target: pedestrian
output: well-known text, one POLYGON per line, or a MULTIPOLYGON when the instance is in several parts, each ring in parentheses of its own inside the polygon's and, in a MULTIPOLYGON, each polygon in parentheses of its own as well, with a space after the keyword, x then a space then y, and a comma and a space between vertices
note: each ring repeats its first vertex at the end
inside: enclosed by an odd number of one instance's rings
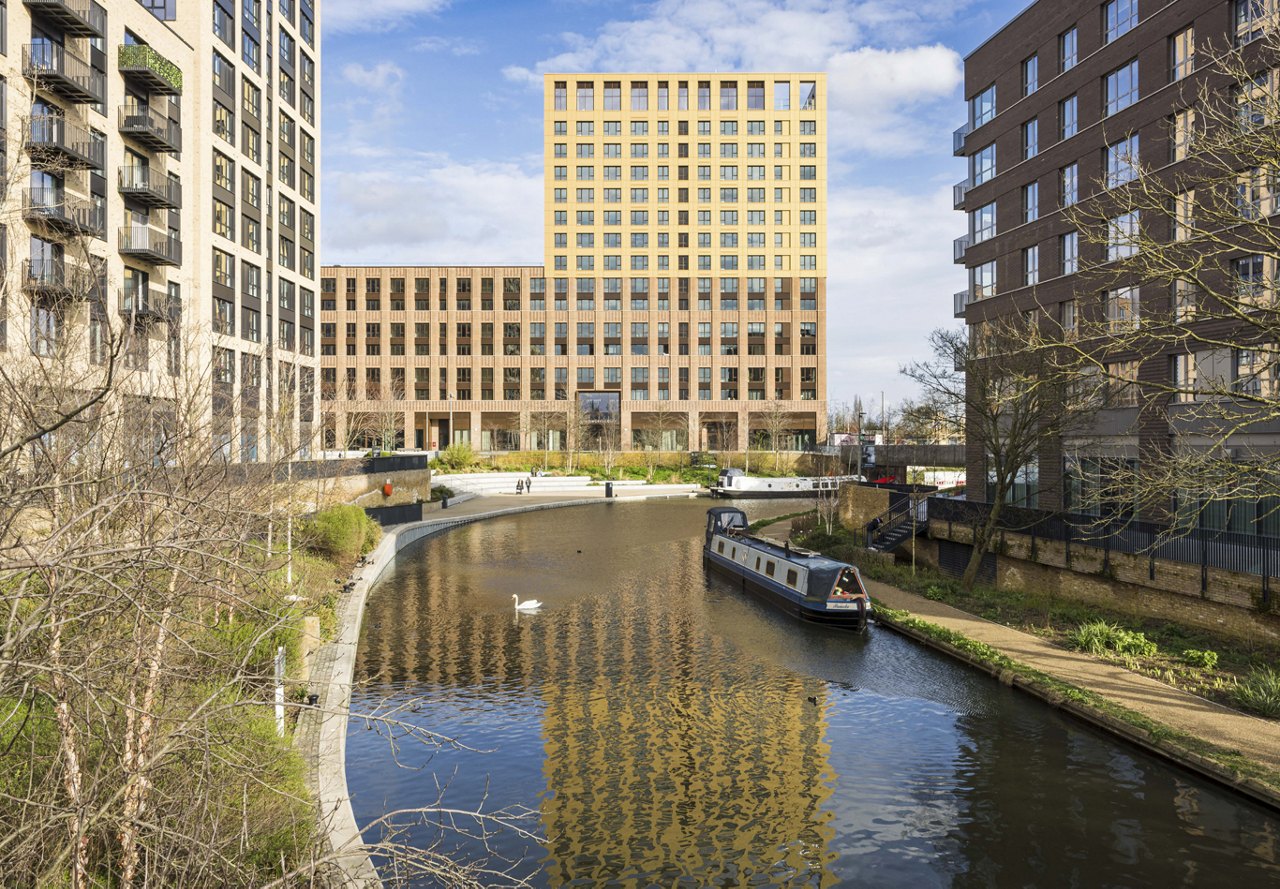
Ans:
POLYGON ((516 492, 518 496, 523 493, 524 484, 522 479, 517 479, 517 490, 516 492))
POLYGON ((526 491, 531 492, 532 479, 533 477, 532 472, 531 472, 528 479, 525 484, 526 491))

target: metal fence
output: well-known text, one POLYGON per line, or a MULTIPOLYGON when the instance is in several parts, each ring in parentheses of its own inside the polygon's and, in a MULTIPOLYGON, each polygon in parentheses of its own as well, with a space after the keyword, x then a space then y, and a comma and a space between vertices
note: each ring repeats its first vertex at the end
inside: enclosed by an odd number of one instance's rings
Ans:
POLYGON ((393 506, 377 507, 365 507, 366 514, 380 525, 384 527, 422 521, 423 509, 423 502, 419 502, 393 506))
MULTIPOLYGON (((1111 519, 1076 513, 1057 513, 1005 505, 1001 510, 997 525, 1001 530, 1027 535, 1031 538, 1064 542, 1068 555, 1073 546, 1101 550, 1105 561, 1111 553, 1147 556, 1149 576, 1154 579, 1156 561, 1161 560, 1200 566, 1201 571, 1201 590, 1207 589, 1209 567, 1261 577, 1264 603, 1270 603, 1271 578, 1280 575, 1280 537, 1201 528, 1180 528, 1156 523, 1119 518, 1111 519)), ((993 505, 988 502, 931 497, 928 510, 929 519, 972 528, 987 519, 993 505)))

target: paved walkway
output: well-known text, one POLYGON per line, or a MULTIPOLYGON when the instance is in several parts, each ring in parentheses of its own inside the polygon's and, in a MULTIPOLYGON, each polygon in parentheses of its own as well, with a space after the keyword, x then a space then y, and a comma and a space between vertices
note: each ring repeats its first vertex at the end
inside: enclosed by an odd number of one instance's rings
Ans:
MULTIPOLYGON (((1142 714, 1169 727, 1241 754, 1272 769, 1280 769, 1280 722, 1253 717, 1087 654, 1064 649, 1042 638, 989 621, 945 604, 869 579, 864 582, 872 596, 892 609, 906 610, 914 616, 959 633, 997 649, 1014 660, 1066 682, 1101 695, 1115 703, 1142 714)), ((762 528, 762 534, 780 539, 789 533, 790 519, 762 528)))

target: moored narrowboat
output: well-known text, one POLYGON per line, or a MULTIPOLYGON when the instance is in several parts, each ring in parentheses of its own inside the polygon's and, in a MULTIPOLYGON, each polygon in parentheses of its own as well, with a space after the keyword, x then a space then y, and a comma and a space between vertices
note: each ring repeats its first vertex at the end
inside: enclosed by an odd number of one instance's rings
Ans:
POLYGON ((767 599, 790 613, 809 621, 861 630, 866 628, 872 610, 870 600, 856 567, 807 550, 752 535, 744 511, 731 507, 716 507, 708 510, 703 558, 714 568, 740 580, 743 587, 767 599))

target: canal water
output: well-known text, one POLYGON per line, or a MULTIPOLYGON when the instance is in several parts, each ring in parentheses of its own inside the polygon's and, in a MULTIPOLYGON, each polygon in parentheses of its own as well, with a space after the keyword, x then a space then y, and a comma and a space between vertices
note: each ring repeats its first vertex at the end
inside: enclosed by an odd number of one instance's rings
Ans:
MULTIPOLYGON (((371 594, 358 655, 353 713, 378 712, 403 721, 399 730, 354 716, 348 729, 347 770, 357 822, 366 827, 388 811, 431 807, 518 817, 518 830, 466 817, 398 818, 399 840, 492 868, 495 885, 520 877, 540 886, 595 886, 1140 887, 1247 887, 1280 885, 1280 818, 1084 726, 1021 694, 881 628, 860 636, 799 623, 704 570, 700 555, 706 500, 588 506, 529 514, 464 527, 413 546, 371 594), (544 602, 538 613, 516 614, 511 594, 544 602)), ((759 515, 788 511, 776 502, 752 508, 759 515)))

